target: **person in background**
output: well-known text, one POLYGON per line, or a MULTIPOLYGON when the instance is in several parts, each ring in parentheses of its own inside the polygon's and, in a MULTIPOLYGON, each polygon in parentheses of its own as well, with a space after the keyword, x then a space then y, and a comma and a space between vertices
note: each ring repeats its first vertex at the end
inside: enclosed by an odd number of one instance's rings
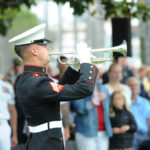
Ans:
POLYGON ((67 60, 67 57, 63 56, 60 56, 58 60, 57 58, 57 65, 59 72, 56 76, 52 76, 58 80, 60 79, 68 67, 68 65, 66 64, 61 64, 59 61, 59 60, 64 63, 67 62, 68 58, 67 60))
POLYGON ((147 68, 146 65, 142 65, 139 69, 139 75, 138 79, 140 82, 140 94, 139 95, 147 99, 149 98, 148 95, 148 94, 145 89, 144 84, 145 79, 146 81, 146 72, 147 68))
MULTIPOLYGON (((14 97, 15 101, 15 106, 17 113, 17 136, 18 142, 17 146, 13 147, 12 150, 24 150, 25 148, 25 144, 27 140, 27 136, 26 133, 22 133, 25 131, 23 131, 25 126, 25 119, 24 114, 23 114, 17 99, 16 94, 16 92, 14 97)), ((23 72, 23 66, 21 58, 20 58, 17 56, 15 56, 12 61, 12 66, 11 68, 7 73, 4 79, 5 80, 6 80, 13 84, 14 90, 15 91, 16 89, 15 88, 17 79, 20 77, 23 72)))
MULTIPOLYGON (((113 63, 118 63, 118 59, 123 56, 122 54, 117 52, 113 52, 113 56, 114 60, 113 58, 113 63)), ((102 78, 103 84, 105 84, 109 82, 108 70, 107 72, 106 70, 106 72, 102 74, 102 78)))
POLYGON ((12 61, 12 66, 11 67, 6 74, 4 80, 8 81, 12 84, 15 84, 15 82, 17 78, 18 75, 22 74, 23 70, 23 66, 21 58, 17 56, 15 56, 12 61))
POLYGON ((79 101, 73 101, 72 104, 75 113, 75 140, 77 148, 77 150, 96 150, 96 141, 98 129, 98 123, 97 108, 92 103, 92 96, 90 96, 90 97, 78 100, 79 101))
POLYGON ((143 82, 144 88, 145 86, 145 90, 148 95, 149 101, 150 99, 150 67, 148 68, 147 69, 146 74, 146 78, 143 82))
POLYGON ((103 84, 102 86, 102 81, 101 77, 103 72, 103 69, 101 68, 99 68, 99 73, 97 78, 97 82, 95 87, 95 91, 93 97, 92 96, 92 101, 97 108, 98 125, 98 129, 96 141, 96 150, 108 150, 109 148, 109 137, 113 136, 112 135, 112 132, 111 125, 109 117, 109 106, 110 102, 109 99, 105 98, 109 96, 109 92, 105 93, 106 89, 106 86, 105 88, 103 84))
POLYGON ((132 94, 131 111, 136 121, 137 127, 137 132, 134 138, 134 150, 139 150, 140 145, 145 141, 150 140, 150 108, 150 104, 148 100, 143 97, 139 96, 140 86, 140 84, 136 78, 132 77, 127 80, 127 85, 131 88, 132 94))
MULTIPOLYGON (((109 95, 109 96, 106 97, 109 99, 110 99, 110 95, 115 91, 118 91, 119 90, 123 92, 126 98, 127 104, 130 108, 131 98, 131 92, 130 88, 126 85, 121 83, 122 75, 122 69, 121 65, 114 63, 116 64, 112 64, 110 67, 108 72, 109 78, 110 79, 108 83, 104 85, 108 91, 109 95)), ((104 89, 103 92, 105 92, 104 89)), ((106 92, 107 94, 107 91, 106 92)))
MULTIPOLYGON (((132 71, 129 67, 129 65, 126 57, 125 57, 121 55, 121 56, 117 54, 114 59, 114 63, 113 61, 114 64, 119 64, 122 68, 122 76, 121 83, 123 83, 124 84, 127 79, 128 78, 132 76, 133 76, 133 72, 132 71)), ((103 84, 107 84, 108 83, 110 79, 109 80, 109 76, 108 72, 110 71, 105 72, 102 76, 103 84)))
POLYGON ((138 67, 134 66, 134 63, 131 67, 132 73, 133 73, 133 77, 138 77, 138 67))
POLYGON ((14 98, 14 94, 12 85, 0 79, 0 150, 10 150, 12 145, 12 147, 14 147, 18 144, 17 135, 17 114, 16 109, 14 104, 15 104, 14 98), (10 124, 9 126, 8 122, 9 120, 10 124), (11 131, 12 129, 12 133, 11 131))
POLYGON ((112 94, 111 98, 110 109, 110 117, 113 133, 114 134, 110 139, 110 150, 132 150, 133 144, 134 133, 136 132, 136 123, 133 116, 129 111, 127 105, 126 106, 126 101, 125 97, 122 93, 121 91, 116 91, 112 94))
POLYGON ((121 82, 124 83, 125 83, 128 78, 133 76, 133 72, 132 71, 129 67, 129 64, 127 58, 124 56, 120 57, 119 56, 118 63, 119 64, 122 66, 122 78, 121 82))
MULTIPOLYGON (((69 117, 68 112, 69 114, 68 106, 68 102, 61 102, 60 108, 62 115, 63 124, 64 130, 64 137, 66 141, 68 141, 70 137, 69 122, 69 117)), ((64 56, 60 56, 58 60, 57 58, 57 65, 59 72, 60 73, 55 76, 52 77, 55 79, 57 79, 57 81, 60 79, 68 67, 68 65, 66 64, 61 64, 62 61, 64 63, 68 61, 67 57, 64 56), (60 60, 61 62, 58 61, 60 60)))
POLYGON ((106 95, 99 91, 101 88, 101 84, 100 79, 101 75, 100 74, 101 70, 99 70, 99 72, 93 96, 91 96, 87 98, 72 102, 73 107, 76 114, 75 119, 75 137, 77 148, 79 150, 108 150, 109 142, 109 137, 113 136, 112 135, 111 124, 110 125, 109 114, 109 101, 108 99, 104 100, 106 95))
POLYGON ((27 142, 28 132, 27 122, 25 118, 25 116, 20 106, 19 101, 16 95, 16 84, 18 80, 22 75, 21 73, 17 78, 15 84, 14 83, 15 98, 15 104, 18 116, 17 119, 17 129, 18 145, 15 147, 11 149, 14 150, 25 150, 26 142, 27 142))

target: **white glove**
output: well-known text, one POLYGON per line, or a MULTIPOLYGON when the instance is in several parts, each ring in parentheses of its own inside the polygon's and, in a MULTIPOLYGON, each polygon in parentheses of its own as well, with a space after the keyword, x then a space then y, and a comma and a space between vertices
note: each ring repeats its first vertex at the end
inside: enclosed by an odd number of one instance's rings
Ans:
POLYGON ((91 49, 87 47, 87 44, 85 43, 80 43, 78 44, 77 45, 77 49, 76 58, 80 61, 80 65, 82 63, 91 63, 91 59, 92 57, 91 53, 91 49))
POLYGON ((79 71, 80 67, 80 64, 83 63, 91 63, 91 59, 92 57, 91 53, 91 49, 87 47, 87 44, 85 43, 81 43, 77 44, 77 49, 76 54, 74 59, 75 59, 79 60, 75 62, 78 62, 75 64, 71 64, 70 66, 73 70, 78 71, 79 71))

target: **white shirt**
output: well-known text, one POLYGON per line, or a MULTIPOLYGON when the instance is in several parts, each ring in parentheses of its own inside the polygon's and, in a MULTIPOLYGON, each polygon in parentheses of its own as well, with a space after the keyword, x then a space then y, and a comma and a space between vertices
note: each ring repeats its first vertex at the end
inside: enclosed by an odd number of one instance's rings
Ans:
MULTIPOLYGON (((129 87, 127 85, 123 84, 122 85, 122 92, 124 95, 126 99, 126 102, 129 108, 130 108, 131 104, 131 98, 132 94, 131 96, 131 91, 129 87)), ((112 94, 114 91, 114 90, 109 84, 105 84, 105 85, 108 90, 110 94, 111 96, 112 94)))
POLYGON ((2 119, 9 120, 10 118, 10 116, 8 108, 8 104, 12 104, 13 105, 15 104, 14 97, 14 91, 12 85, 0 79, 0 119, 2 119))

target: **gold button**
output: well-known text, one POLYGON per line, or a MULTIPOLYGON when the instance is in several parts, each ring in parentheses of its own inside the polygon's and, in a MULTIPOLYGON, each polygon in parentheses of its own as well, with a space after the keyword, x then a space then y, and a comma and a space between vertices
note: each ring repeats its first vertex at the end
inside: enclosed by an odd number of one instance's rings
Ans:
POLYGON ((45 71, 44 67, 42 71, 45 72, 45 71))
POLYGON ((91 77, 88 78, 91 80, 91 77))
POLYGON ((88 72, 92 74, 92 71, 88 72))
POLYGON ((91 67, 92 68, 93 68, 92 64, 91 67))

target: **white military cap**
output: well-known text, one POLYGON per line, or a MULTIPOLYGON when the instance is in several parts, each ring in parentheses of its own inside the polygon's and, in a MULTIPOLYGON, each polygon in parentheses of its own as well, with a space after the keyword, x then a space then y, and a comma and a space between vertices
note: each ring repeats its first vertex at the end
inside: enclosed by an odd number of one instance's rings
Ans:
POLYGON ((15 46, 20 46, 27 45, 35 43, 36 44, 43 44, 45 45, 52 41, 50 41, 46 39, 45 38, 45 32, 44 34, 46 25, 44 22, 43 24, 41 24, 30 29, 26 31, 21 34, 16 36, 9 40, 10 44, 11 43, 13 42, 15 46))

